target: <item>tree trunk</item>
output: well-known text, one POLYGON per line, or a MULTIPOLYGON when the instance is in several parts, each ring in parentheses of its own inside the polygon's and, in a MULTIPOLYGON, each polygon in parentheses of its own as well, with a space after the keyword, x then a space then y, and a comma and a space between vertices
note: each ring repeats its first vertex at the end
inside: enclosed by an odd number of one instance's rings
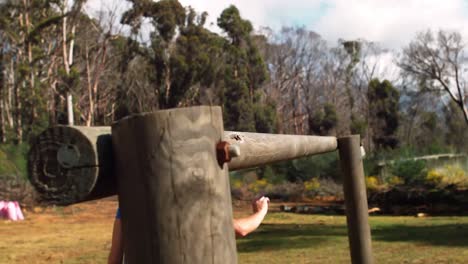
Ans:
POLYGON ((222 113, 220 107, 201 107, 181 108, 136 115, 122 120, 112 126, 112 137, 115 160, 115 168, 119 189, 119 200, 122 217, 125 259, 127 263, 166 263, 170 264, 187 263, 199 264, 212 263, 237 263, 236 247, 232 222, 232 210, 227 166, 219 167, 216 155, 216 144, 222 139, 223 133, 222 113))
POLYGON ((67 92, 66 103, 67 109, 68 125, 72 126, 74 125, 74 121, 73 104, 73 98, 70 92, 67 92))
MULTIPOLYGON (((67 44, 67 17, 65 16, 62 21, 62 46, 63 60, 65 72, 68 78, 70 75, 70 67, 73 62, 73 50, 74 42, 73 35, 70 44, 70 48, 68 51, 67 44)), ((74 124, 74 118, 72 98, 71 89, 69 82, 68 85, 66 95, 66 105, 68 121, 68 125, 73 126, 74 124)), ((67 10, 67 1, 64 8, 63 13, 66 14, 67 10)), ((72 35, 74 32, 74 27, 72 27, 72 35)))
MULTIPOLYGON (((70 68, 73 64, 73 60, 74 56, 73 52, 74 50, 75 34, 75 30, 76 26, 74 25, 72 26, 71 35, 71 39, 69 49, 68 61, 65 66, 66 66, 66 69, 67 75, 70 75, 70 68)), ((68 121, 68 125, 74 126, 74 119, 73 102, 73 98, 70 89, 72 87, 69 87, 69 90, 67 94, 67 105, 68 121)), ((64 31, 66 31, 66 27, 65 25, 64 27, 64 31)), ((66 22, 64 22, 65 24, 66 25, 66 22)), ((66 41, 66 39, 63 40, 66 41)))
MULTIPOLYGON (((20 83, 19 80, 14 82, 14 113, 15 122, 16 142, 14 142, 18 144, 22 143, 23 133, 22 114, 22 105, 21 100, 24 98, 21 98, 20 87, 21 85, 25 86, 24 83, 20 83)), ((26 34, 23 28, 27 27, 24 20, 26 14, 22 13, 18 16, 20 26, 23 30, 20 33, 20 42, 25 44, 26 40, 26 34)), ((23 53, 23 49, 18 49, 17 54, 17 62, 24 63, 23 53)), ((24 10, 28 10, 27 5, 28 7, 28 1, 23 0, 23 6, 24 10)), ((15 70, 12 63, 12 71, 16 71, 15 70)))
POLYGON ((4 93, 5 87, 5 83, 4 62, 4 53, 3 46, 1 50, 0 48, 0 143, 5 143, 6 141, 5 120, 4 111, 5 113, 4 105, 5 97, 4 93))
MULTIPOLYGON (((49 126, 51 127, 56 125, 57 123, 57 101, 56 97, 57 97, 55 88, 51 88, 53 89, 49 89, 48 98, 48 108, 49 126)), ((57 84, 57 82, 53 82, 51 85, 51 87, 55 87, 57 84)))
MULTIPOLYGON (((468 109, 465 104, 463 98, 461 98, 461 103, 460 107, 463 113, 463 114, 465 121, 465 122, 468 127, 468 109)), ((461 94, 460 97, 462 97, 461 94)))
POLYGON ((20 88, 19 84, 16 84, 14 88, 14 93, 15 111, 14 109, 15 115, 15 123, 16 139, 16 143, 20 144, 22 141, 23 134, 22 121, 22 117, 21 113, 22 111, 21 106, 22 108, 20 93, 20 88))
POLYGON ((37 120, 36 97, 35 81, 35 77, 33 61, 32 52, 32 47, 31 43, 28 43, 28 62, 30 70, 29 78, 30 94, 29 101, 28 99, 31 109, 30 108, 31 114, 30 120, 27 126, 31 127, 32 123, 36 120, 37 120))
MULTIPOLYGON (((27 99, 25 96, 25 104, 30 107, 30 115, 28 114, 27 130, 30 130, 34 120, 37 120, 36 100, 35 81, 35 75, 33 61, 33 47, 28 36, 25 36, 25 40, 27 57, 27 62, 29 66, 29 78, 28 76, 29 91, 27 94, 27 99)), ((32 24, 30 20, 30 16, 29 12, 31 11, 30 1, 26 0, 23 1, 24 7, 24 19, 25 31, 28 35, 30 33, 32 24)))
POLYGON ((14 116, 12 108, 13 109, 14 109, 13 102, 13 97, 15 86, 14 63, 13 59, 12 61, 11 59, 8 81, 7 96, 5 99, 5 105, 4 105, 6 116, 10 129, 14 129, 14 116))
POLYGON ((89 61, 89 52, 88 43, 86 43, 85 50, 86 69, 87 79, 88 97, 88 101, 89 105, 86 120, 86 126, 91 126, 94 115, 94 98, 92 86, 91 71, 89 61))
MULTIPOLYGON (((3 104, 4 106, 4 101, 1 97, 0 100, 0 143, 6 143, 6 135, 5 122, 4 113, 4 109, 3 104)), ((1 85, 0 83, 0 96, 2 96, 1 85)))

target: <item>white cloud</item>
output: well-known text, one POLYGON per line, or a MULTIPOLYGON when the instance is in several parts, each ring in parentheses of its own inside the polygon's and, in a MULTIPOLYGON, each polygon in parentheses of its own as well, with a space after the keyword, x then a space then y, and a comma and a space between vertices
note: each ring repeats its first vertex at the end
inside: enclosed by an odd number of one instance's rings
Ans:
POLYGON ((315 25, 315 30, 324 37, 329 40, 335 40, 339 38, 349 39, 362 38, 372 41, 377 41, 388 47, 398 47, 404 45, 409 41, 415 37, 416 32, 425 30, 429 28, 436 30, 440 29, 455 30, 459 30, 467 39, 468 35, 466 31, 468 27, 467 5, 464 0, 393 0, 389 1, 377 0, 378 1, 362 0, 349 1, 343 0, 334 0, 333 8, 315 25))
POLYGON ((366 76, 369 80, 375 78, 382 80, 386 79, 393 83, 397 85, 401 84, 401 70, 395 63, 395 55, 392 51, 388 51, 364 57, 360 63, 357 67, 358 75, 361 76, 366 76))
POLYGON ((380 42, 384 47, 399 48, 415 37, 416 32, 430 28, 436 30, 440 29, 459 30, 468 41, 468 3, 464 0, 352 0, 310 0, 306 1, 300 0, 220 0, 216 1, 208 0, 180 0, 185 5, 191 5, 198 11, 207 11, 210 15, 209 21, 216 23, 216 18, 224 8, 232 4, 238 7, 243 17, 252 21, 255 27, 266 26, 278 28, 284 25, 303 24, 309 29, 317 32, 330 42, 335 43, 339 38, 348 39, 362 38, 371 41, 380 42))
POLYGON ((117 16, 119 16, 124 13, 123 12, 127 10, 131 7, 131 3, 129 1, 121 0, 113 1, 115 0, 88 0, 85 5, 84 8, 87 13, 92 16, 95 17, 102 15, 102 13, 107 13, 111 12, 119 15, 117 16))
POLYGON ((179 0, 185 6, 191 6, 200 12, 207 11, 209 15, 208 22, 213 24, 212 28, 216 27, 216 20, 224 9, 234 4, 240 11, 242 17, 251 21, 256 28, 263 26, 267 26, 277 28, 288 24, 292 21, 297 20, 295 18, 299 12, 303 17, 303 13, 310 11, 311 13, 318 9, 323 0, 291 0, 287 1, 281 0, 220 0, 216 1, 208 0, 179 0))
MULTIPOLYGON (((198 12, 207 11, 209 14, 207 26, 212 30, 220 32, 216 25, 216 19, 226 7, 232 4, 238 7, 243 17, 251 21, 256 29, 262 26, 267 26, 278 29, 282 26, 304 25, 309 29, 318 33, 334 45, 339 38, 348 39, 356 39, 361 38, 371 41, 379 42, 385 47, 398 48, 406 44, 415 37, 416 32, 430 28, 434 30, 443 29, 458 30, 468 42, 468 4, 466 0, 355 0, 254 0, 179 0, 185 6, 192 6, 198 12)), ((106 8, 118 6, 119 11, 131 6, 128 1, 120 0, 88 0, 87 10, 96 10, 102 6, 106 8)))

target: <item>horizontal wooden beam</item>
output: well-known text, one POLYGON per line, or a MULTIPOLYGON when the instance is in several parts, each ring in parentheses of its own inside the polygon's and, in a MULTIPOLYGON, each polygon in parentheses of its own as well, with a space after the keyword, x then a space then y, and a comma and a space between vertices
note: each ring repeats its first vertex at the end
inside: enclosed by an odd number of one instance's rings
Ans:
POLYGON ((240 153, 239 157, 234 157, 229 163, 229 170, 232 171, 260 166, 280 161, 289 160, 312 155, 317 154, 334 151, 337 149, 337 137, 294 135, 254 133, 228 131, 224 131, 224 140, 231 145, 239 147, 240 153))
MULTIPOLYGON (((52 200, 56 203, 68 204, 115 194, 115 178, 112 172, 113 165, 111 135, 111 127, 56 126, 47 129, 39 135, 31 148, 29 156, 29 175, 32 183, 46 200, 52 200)), ((256 167, 280 161, 288 160, 321 153, 337 150, 337 138, 331 137, 254 133, 225 131, 220 140, 228 143, 231 147, 236 149, 236 156, 227 164, 230 171, 256 167)))

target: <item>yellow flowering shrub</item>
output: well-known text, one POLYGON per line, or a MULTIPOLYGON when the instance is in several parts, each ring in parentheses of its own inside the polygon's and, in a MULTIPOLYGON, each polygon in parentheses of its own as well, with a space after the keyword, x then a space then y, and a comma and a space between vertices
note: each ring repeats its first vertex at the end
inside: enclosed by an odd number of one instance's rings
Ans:
POLYGON ((438 169, 430 169, 427 174, 426 179, 427 182, 436 185, 440 185, 443 181, 444 176, 442 174, 438 169))
POLYGON ((468 187, 468 174, 459 166, 448 165, 441 168, 436 168, 429 170, 426 176, 426 181, 439 187, 443 187, 449 185, 454 185, 465 188, 468 187))
POLYGON ((268 184, 267 180, 265 179, 259 179, 249 184, 249 190, 255 193, 257 193, 263 191, 267 188, 268 184))
POLYGON ((319 189, 320 187, 320 183, 318 179, 317 178, 313 178, 309 180, 304 182, 304 187, 305 191, 315 191, 319 189))
POLYGON ((378 178, 374 176, 366 176, 365 179, 365 183, 368 190, 378 190, 380 188, 378 178))
POLYGON ((237 189, 243 187, 243 185, 244 185, 242 180, 238 179, 231 179, 231 188, 237 189))
POLYGON ((404 179, 400 177, 396 176, 393 175, 393 176, 388 177, 386 180, 387 184, 391 186, 399 185, 404 184, 404 179))

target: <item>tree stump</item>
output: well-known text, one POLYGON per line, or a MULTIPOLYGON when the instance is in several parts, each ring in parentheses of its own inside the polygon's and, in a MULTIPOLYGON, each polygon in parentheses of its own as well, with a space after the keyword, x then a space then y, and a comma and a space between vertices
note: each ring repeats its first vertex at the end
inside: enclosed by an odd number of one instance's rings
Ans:
POLYGON ((107 196, 115 193, 116 186, 112 176, 112 146, 110 134, 110 127, 92 127, 57 126, 47 129, 41 133, 32 144, 28 157, 28 163, 29 177, 32 184, 44 200, 58 204, 70 204, 85 200, 107 196))
POLYGON ((232 218, 232 210, 227 165, 219 166, 216 156, 216 146, 223 138, 223 126, 221 108, 201 106, 200 107, 182 108, 135 115, 123 119, 112 126, 112 138, 114 154, 114 166, 117 178, 120 208, 122 215, 122 224, 125 256, 127 263, 168 263, 172 264, 183 263, 203 264, 210 263, 237 263, 237 257, 232 218))

